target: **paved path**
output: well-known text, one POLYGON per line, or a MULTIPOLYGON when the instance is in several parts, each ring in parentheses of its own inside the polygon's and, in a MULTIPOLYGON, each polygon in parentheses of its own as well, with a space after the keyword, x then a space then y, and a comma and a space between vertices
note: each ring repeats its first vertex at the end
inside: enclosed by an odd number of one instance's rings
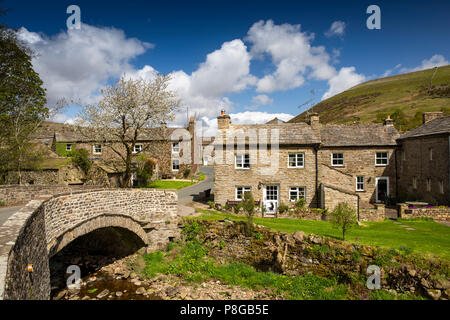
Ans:
POLYGON ((201 166, 200 171, 206 176, 205 180, 195 185, 178 190, 178 198, 179 204, 185 204, 189 203, 193 201, 195 196, 198 196, 199 193, 204 191, 208 189, 213 189, 214 168, 211 166, 201 166))
POLYGON ((16 206, 14 207, 0 208, 0 226, 4 225, 3 224, 9 217, 22 208, 24 207, 22 206, 16 206))

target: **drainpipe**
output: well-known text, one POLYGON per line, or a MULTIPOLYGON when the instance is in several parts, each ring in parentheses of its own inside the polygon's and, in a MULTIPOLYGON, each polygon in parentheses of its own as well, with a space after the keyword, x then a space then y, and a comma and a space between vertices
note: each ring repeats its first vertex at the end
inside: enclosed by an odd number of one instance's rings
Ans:
POLYGON ((318 160, 318 155, 319 145, 317 145, 314 147, 315 153, 315 185, 316 203, 316 208, 319 208, 320 205, 319 200, 318 180, 318 176, 319 174, 318 169, 319 171, 318 160))
POLYGON ((357 211, 358 221, 360 221, 360 198, 358 194, 357 196, 357 211))

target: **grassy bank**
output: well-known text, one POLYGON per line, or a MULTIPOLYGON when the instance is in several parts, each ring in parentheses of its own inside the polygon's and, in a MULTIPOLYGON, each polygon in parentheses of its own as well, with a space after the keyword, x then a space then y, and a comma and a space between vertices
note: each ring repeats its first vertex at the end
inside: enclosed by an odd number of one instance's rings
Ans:
POLYGON ((171 244, 167 252, 160 251, 144 255, 145 266, 141 272, 145 278, 153 278, 159 274, 174 275, 195 286, 200 283, 213 279, 225 284, 260 291, 269 292, 274 297, 286 299, 304 300, 315 299, 319 300, 368 299, 421 299, 421 297, 410 294, 397 294, 382 290, 368 292, 357 278, 350 284, 339 283, 336 277, 324 277, 310 273, 299 275, 287 275, 266 271, 260 271, 245 263, 232 261, 221 264, 208 254, 208 246, 204 244, 202 240, 197 240, 197 234, 202 233, 205 229, 194 222, 185 226, 184 231, 187 240, 171 244))
POLYGON ((187 187, 192 185, 196 183, 192 181, 187 181, 167 180, 155 180, 149 185, 145 188, 167 189, 179 189, 187 187))
MULTIPOLYGON (((364 222, 362 226, 356 226, 346 234, 346 240, 350 242, 357 242, 374 246, 397 249, 401 248, 409 250, 416 253, 437 255, 443 258, 450 260, 450 228, 446 226, 432 221, 420 220, 400 220, 402 224, 415 229, 416 230, 407 230, 392 221, 387 220, 379 222, 364 222)), ((311 233, 332 238, 341 239, 341 233, 330 222, 279 218, 275 219, 261 218, 254 218, 255 223, 269 228, 273 230, 292 233, 296 231, 302 231, 308 234, 311 233)), ((229 214, 216 211, 204 210, 200 210, 203 214, 195 219, 216 220, 227 219, 235 221, 244 221, 246 217, 229 214)))

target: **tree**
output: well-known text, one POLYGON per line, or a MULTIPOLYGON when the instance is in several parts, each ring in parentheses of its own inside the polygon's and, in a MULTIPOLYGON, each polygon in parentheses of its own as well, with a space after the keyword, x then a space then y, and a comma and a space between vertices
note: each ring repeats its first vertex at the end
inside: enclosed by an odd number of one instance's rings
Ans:
MULTIPOLYGON (((132 163, 133 156, 138 155, 147 150, 150 145, 145 146, 142 150, 134 152, 137 141, 146 129, 159 126, 163 123, 173 120, 175 111, 180 103, 173 91, 168 90, 169 76, 160 74, 151 81, 127 79, 123 77, 114 84, 101 91, 103 97, 99 103, 86 106, 79 115, 78 127, 82 135, 92 141, 97 141, 102 143, 116 154, 124 165, 125 171, 122 187, 130 186, 132 163)), ((165 129, 161 127, 161 136, 166 138, 165 129)))
POLYGON ((339 203, 330 214, 330 218, 331 222, 341 229, 342 235, 343 240, 345 240, 345 233, 352 227, 356 224, 357 220, 357 216, 355 210, 346 203, 339 203))
POLYGON ((248 236, 252 236, 253 234, 254 226, 253 222, 253 218, 255 211, 255 204, 254 199, 252 195, 252 193, 247 191, 248 192, 244 192, 244 194, 243 199, 239 205, 239 207, 243 209, 247 216, 246 229, 246 235, 248 236))
POLYGON ((33 147, 32 140, 34 134, 44 120, 49 117, 50 112, 46 105, 46 96, 42 81, 39 76, 33 69, 31 61, 32 51, 28 48, 18 39, 14 31, 0 27, 0 147, 2 151, 0 166, 2 170, 17 170, 19 177, 19 184, 22 184, 22 167, 35 164, 39 155, 33 147))

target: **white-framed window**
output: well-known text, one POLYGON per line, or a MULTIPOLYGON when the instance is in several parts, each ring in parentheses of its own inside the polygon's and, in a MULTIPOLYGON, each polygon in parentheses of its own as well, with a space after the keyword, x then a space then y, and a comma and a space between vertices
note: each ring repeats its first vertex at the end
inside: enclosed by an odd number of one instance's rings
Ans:
POLYGON ((305 157, 304 153, 289 153, 288 156, 288 168, 304 168, 304 163, 305 157))
POLYGON ((413 177, 412 180, 413 189, 417 189, 417 177, 413 177))
POLYGON ((178 171, 180 167, 180 164, 178 159, 174 159, 173 161, 172 159, 172 171, 178 171))
POLYGON ((444 194, 444 184, 442 180, 440 181, 439 182, 439 189, 441 194, 444 194))
POLYGON ((172 145, 172 153, 179 153, 180 149, 180 143, 178 142, 173 142, 172 145))
POLYGON ((299 200, 301 198, 306 199, 306 188, 304 187, 290 187, 289 190, 289 198, 291 202, 295 202, 299 200))
POLYGON ((240 155, 235 155, 235 168, 238 169, 250 169, 250 155, 248 154, 242 154, 240 155))
POLYGON ((72 144, 66 144, 66 151, 72 151, 72 144))
POLYGON ((426 188, 429 193, 431 190, 431 178, 427 178, 426 183, 426 188))
POLYGON ((235 199, 238 200, 242 200, 245 192, 251 192, 251 187, 249 186, 237 186, 235 189, 235 199))
POLYGON ((384 166, 388 165, 388 152, 376 152, 375 161, 375 165, 378 166, 384 166))
POLYGON ((141 152, 143 148, 142 144, 137 144, 134 146, 133 153, 137 153, 141 152))
POLYGON ((433 148, 429 148, 429 157, 430 161, 433 160, 433 148))
POLYGON ((357 176, 356 179, 356 191, 365 191, 365 180, 364 176, 357 176))
POLYGON ((101 144, 95 144, 93 147, 93 154, 97 154, 97 155, 102 153, 102 148, 101 144))
POLYGON ((332 153, 331 160, 332 166, 344 166, 344 153, 332 153))

